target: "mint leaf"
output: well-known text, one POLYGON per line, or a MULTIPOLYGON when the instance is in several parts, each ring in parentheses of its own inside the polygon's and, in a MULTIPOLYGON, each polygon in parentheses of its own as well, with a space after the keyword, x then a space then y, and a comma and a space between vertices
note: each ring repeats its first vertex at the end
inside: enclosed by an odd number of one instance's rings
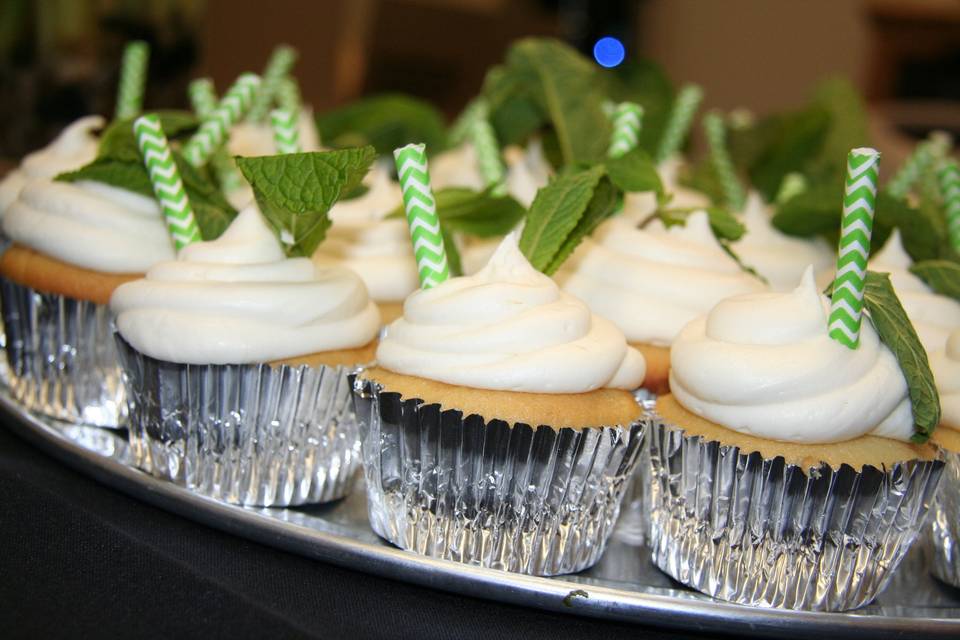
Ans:
MULTIPOLYGON (((936 210, 912 207, 905 202, 892 196, 882 189, 878 194, 874 227, 871 245, 873 251, 879 251, 893 230, 899 228, 905 249, 912 258, 918 261, 935 259, 941 256, 941 247, 949 241, 945 238, 946 228, 938 221, 939 214, 936 210)), ((839 225, 839 212, 837 216, 839 225)))
POLYGON ((531 206, 519 243, 520 249, 535 268, 542 271, 551 266, 555 257, 584 214, 594 195, 594 191, 606 170, 601 164, 588 169, 571 172, 559 175, 546 186, 539 190, 531 206))
POLYGON ((328 214, 330 207, 344 194, 349 193, 358 186, 376 157, 376 151, 371 145, 365 147, 323 152, 313 152, 260 157, 235 157, 238 167, 251 185, 261 212, 274 228, 289 256, 311 256, 324 237, 331 223, 328 214))
POLYGON ((758 125, 756 130, 764 143, 758 154, 751 162, 748 170, 752 184, 769 202, 774 200, 784 176, 791 172, 802 171, 816 158, 823 147, 830 127, 830 115, 823 107, 816 106, 802 111, 772 117, 758 125))
POLYGON ((663 187, 652 158, 643 150, 639 148, 635 148, 626 154, 614 159, 607 159, 605 163, 608 177, 620 190, 627 192, 649 192, 663 193, 663 187))
MULTIPOLYGON (((140 161, 139 151, 133 131, 133 123, 136 117, 112 121, 101 136, 98 148, 98 157, 104 157, 116 160, 127 160, 140 161)), ((198 128, 199 122, 195 115, 190 112, 182 111, 155 111, 160 119, 163 130, 168 139, 172 141, 184 137, 198 128)))
POLYGON ((906 380, 912 407, 915 431, 912 441, 916 443, 925 443, 939 424, 941 411, 939 397, 926 353, 915 331, 894 291, 888 275, 868 271, 865 283, 864 300, 869 316, 881 339, 895 355, 906 380))
POLYGON ((431 154, 444 150, 446 143, 446 134, 443 116, 431 105, 412 97, 400 94, 386 94, 360 100, 343 107, 317 116, 316 123, 321 138, 326 145, 338 148, 372 145, 380 155, 391 155, 394 149, 414 140, 425 144, 431 154))
POLYGON ((928 260, 915 263, 909 270, 919 277, 938 294, 944 295, 960 301, 960 266, 954 261, 942 260, 928 260))
POLYGON ((867 126, 868 119, 862 97, 849 80, 842 77, 834 77, 820 82, 814 92, 813 105, 822 108, 829 114, 830 123, 817 159, 812 163, 811 170, 818 175, 839 177, 845 174, 846 157, 850 149, 870 145, 870 138, 867 126))
MULTIPOLYGON (((488 190, 480 192, 460 187, 448 187, 434 192, 438 215, 444 229, 459 232, 478 237, 495 237, 504 235, 513 229, 526 213, 526 209, 510 196, 495 196, 488 190)), ((387 216, 395 219, 405 217, 405 206, 400 205, 387 216)))
POLYGON ((843 182, 832 181, 811 184, 809 188, 781 205, 773 217, 771 224, 786 234, 798 236, 809 236, 836 231, 840 225, 843 197, 843 182))
POLYGON ((543 271, 547 275, 552 275, 574 251, 584 238, 590 235, 599 225, 618 211, 622 205, 622 195, 609 178, 602 178, 598 183, 594 191, 593 196, 581 218, 560 247, 548 265, 543 271))
MULTIPOLYGON (((740 239, 746 231, 745 227, 736 217, 723 207, 711 206, 706 209, 711 229, 718 239, 728 241, 735 241, 740 239)), ((668 209, 660 209, 654 217, 658 217, 666 226, 685 225, 689 215, 701 209, 668 209)))

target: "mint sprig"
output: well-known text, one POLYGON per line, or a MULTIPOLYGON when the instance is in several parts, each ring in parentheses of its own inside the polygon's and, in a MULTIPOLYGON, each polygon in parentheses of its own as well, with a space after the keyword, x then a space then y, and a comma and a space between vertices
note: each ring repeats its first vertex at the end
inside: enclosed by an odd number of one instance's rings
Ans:
POLYGON ((960 266, 954 261, 942 260, 930 260, 918 262, 911 266, 910 271, 919 277, 938 294, 944 295, 960 301, 960 266))
POLYGON ((288 256, 311 256, 324 237, 331 223, 328 213, 333 204, 344 194, 350 193, 358 186, 376 157, 376 150, 370 146, 333 151, 301 153, 259 157, 235 157, 237 165, 253 189, 257 203, 264 216, 274 229, 288 256))
POLYGON ((385 94, 360 100, 343 107, 318 115, 316 121, 319 134, 326 145, 340 148, 372 145, 380 155, 391 155, 394 149, 414 140, 424 143, 434 153, 442 150, 447 142, 443 116, 430 104, 418 99, 400 94, 385 94))
MULTIPOLYGON (((494 195, 490 189, 478 192, 468 188, 456 187, 448 187, 433 192, 438 214, 444 230, 451 232, 458 232, 481 238, 502 236, 512 230, 526 213, 524 207, 511 197, 494 195)), ((405 208, 400 204, 387 216, 393 218, 405 218, 405 208)))
MULTIPOLYGON (((716 237, 721 240, 731 242, 738 240, 746 233, 746 228, 736 217, 723 207, 713 206, 706 209, 711 229, 716 237)), ((688 217, 693 213, 703 209, 693 208, 674 209, 668 208, 661 208, 650 219, 659 218, 666 226, 685 225, 688 217)))

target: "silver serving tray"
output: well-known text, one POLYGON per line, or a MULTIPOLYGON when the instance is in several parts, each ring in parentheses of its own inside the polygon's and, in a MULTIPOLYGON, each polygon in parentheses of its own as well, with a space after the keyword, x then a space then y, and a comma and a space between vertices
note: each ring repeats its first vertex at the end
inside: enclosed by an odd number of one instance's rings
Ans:
POLYGON ((329 505, 290 509, 244 508, 225 504, 140 472, 132 466, 123 432, 69 425, 30 414, 11 399, 5 389, 0 391, 0 406, 9 428, 70 466, 114 488, 169 511, 238 536, 343 567, 468 596, 565 613, 699 632, 819 638, 826 637, 871 638, 960 637, 960 592, 938 582, 928 574, 925 549, 918 543, 904 562, 889 588, 872 604, 853 613, 816 613, 753 608, 719 602, 688 590, 663 575, 650 562, 648 548, 628 544, 616 532, 599 564, 580 574, 551 578, 537 578, 432 559, 394 548, 377 537, 368 527, 364 492, 360 486, 346 499, 329 505))

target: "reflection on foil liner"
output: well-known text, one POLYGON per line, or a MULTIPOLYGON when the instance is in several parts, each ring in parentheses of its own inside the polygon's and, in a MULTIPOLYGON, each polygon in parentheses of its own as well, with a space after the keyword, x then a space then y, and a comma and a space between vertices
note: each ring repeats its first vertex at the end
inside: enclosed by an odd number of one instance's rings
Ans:
POLYGON ((124 393, 112 332, 112 320, 107 306, 54 294, 41 292, 0 278, 0 291, 8 368, 8 380, 13 396, 31 411, 68 422, 104 427, 122 427, 126 420, 124 393))
POLYGON ((333 501, 347 495, 354 486, 361 455, 358 431, 345 367, 320 367, 258 364, 232 365, 187 365, 158 360, 138 352, 117 334, 116 339, 129 391, 131 457, 139 468, 203 494, 237 505, 286 506, 333 501))
POLYGON ((960 453, 944 451, 946 463, 940 489, 934 507, 929 530, 932 544, 931 557, 931 571, 938 579, 960 589, 960 453))
POLYGON ((398 393, 383 391, 379 384, 355 378, 353 385, 361 434, 370 524, 376 533, 399 547, 425 555, 478 566, 536 575, 554 575, 581 571, 597 562, 614 527, 626 485, 642 447, 643 433, 641 424, 580 429, 510 424, 448 409, 416 399, 402 399, 398 393))
MULTIPOLYGON (((634 472, 630 478, 622 505, 620 517, 615 530, 615 536, 624 543, 634 546, 644 545, 649 538, 650 517, 649 512, 649 476, 650 460, 648 447, 643 447, 640 453, 638 463, 634 472)), ((649 410, 655 406, 657 395, 648 390, 641 388, 634 391, 634 396, 637 401, 644 409, 649 410)))
POLYGON ((786 464, 782 457, 770 459, 697 436, 686 436, 679 427, 665 423, 655 412, 647 412, 646 422, 651 460, 651 542, 653 562, 671 577, 707 595, 741 604, 820 611, 842 611, 864 606, 883 590, 919 532, 933 500, 943 466, 942 460, 902 462, 885 471, 867 466, 859 473, 846 464, 836 471, 827 466, 805 473, 800 467, 786 464))

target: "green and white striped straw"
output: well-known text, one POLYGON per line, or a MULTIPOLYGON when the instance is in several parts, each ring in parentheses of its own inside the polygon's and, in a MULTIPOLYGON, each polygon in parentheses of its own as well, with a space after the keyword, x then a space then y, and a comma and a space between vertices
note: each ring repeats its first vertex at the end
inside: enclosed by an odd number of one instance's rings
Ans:
POLYGON ((866 273, 869 255, 878 186, 880 153, 873 148, 858 148, 850 151, 848 156, 839 251, 828 326, 829 336, 852 350, 858 348, 863 309, 863 301, 866 273))
POLYGON ((280 45, 274 49, 263 73, 263 86, 261 90, 256 96, 250 109, 248 116, 251 121, 258 122, 265 120, 276 96, 280 83, 289 73, 293 67, 298 55, 296 49, 289 45, 280 45))
POLYGON ((782 204, 806 191, 808 187, 808 183, 806 177, 802 174, 798 172, 791 172, 784 176, 779 187, 775 200, 776 204, 782 204))
POLYGON ((489 115, 488 106, 485 100, 481 98, 475 98, 469 103, 458 117, 451 127, 448 136, 449 140, 452 145, 458 145, 464 142, 471 134, 475 122, 479 119, 489 119, 489 115))
POLYGON ((300 153, 301 149, 299 138, 298 124, 293 113, 284 109, 275 109, 270 112, 270 120, 273 131, 276 149, 278 154, 300 153))
POLYGON ((399 178, 406 215, 414 248, 420 282, 423 289, 429 289, 442 283, 451 276, 434 196, 431 189, 424 144, 409 144, 393 151, 399 178))
POLYGON ((744 190, 739 181, 726 145, 726 128, 722 116, 716 112, 711 112, 705 115, 702 122, 710 150, 711 159, 715 170, 720 181, 726 203, 731 210, 737 212, 742 211, 745 201, 745 195, 744 190))
POLYGON ((940 190, 943 194, 945 211, 948 227, 948 231, 951 244, 955 250, 960 251, 960 170, 956 161, 951 159, 943 162, 938 172, 940 190))
POLYGON ((281 79, 277 86, 276 99, 277 106, 290 112, 298 119, 301 107, 302 100, 299 85, 295 78, 288 75, 281 79))
POLYGON ((507 190, 506 185, 506 172, 501 156, 500 148, 493 127, 486 118, 478 118, 474 121, 471 133, 471 138, 476 155, 479 168, 485 184, 490 189, 492 194, 498 196, 505 195, 507 190))
MULTIPOLYGON (((244 179, 231 158, 227 154, 222 146, 213 153, 209 161, 216 175, 217 180, 222 190, 226 192, 230 192, 242 187, 245 183, 244 179)), ((191 82, 188 88, 188 94, 193 108, 201 121, 210 117, 217 108, 217 100, 213 81, 208 78, 201 78, 191 82)))
POLYGON ((901 199, 905 198, 918 179, 934 165, 936 148, 932 141, 926 140, 917 144, 911 154, 899 169, 886 187, 891 196, 901 199))
POLYGON ((188 87, 188 94, 193 110, 201 120, 211 117, 217 106, 217 99, 213 81, 209 78, 201 78, 191 81, 188 87))
POLYGON ((149 58, 149 45, 142 41, 128 42, 123 52, 115 113, 116 119, 122 119, 131 118, 139 114, 142 110, 149 58))
POLYGON ((200 232, 167 139, 161 125, 159 117, 154 113, 138 117, 133 124, 133 130, 142 159, 149 175, 153 190, 163 212, 169 232, 178 251, 189 244, 202 240, 200 232))
POLYGON ((202 166, 208 161, 213 153, 226 141, 231 127, 246 113, 260 85, 260 79, 256 74, 246 73, 241 75, 225 95, 211 115, 203 121, 198 130, 183 147, 183 155, 192 166, 202 166))
POLYGON ((633 150, 637 145, 642 124, 643 110, 641 106, 632 102, 622 102, 614 108, 612 117, 612 128, 611 139, 607 155, 611 158, 619 158, 633 150))
POLYGON ((693 118, 703 98, 703 89, 696 84, 690 84, 683 87, 677 95, 665 129, 661 139, 656 158, 658 163, 664 162, 676 153, 682 145, 692 124, 693 118))

